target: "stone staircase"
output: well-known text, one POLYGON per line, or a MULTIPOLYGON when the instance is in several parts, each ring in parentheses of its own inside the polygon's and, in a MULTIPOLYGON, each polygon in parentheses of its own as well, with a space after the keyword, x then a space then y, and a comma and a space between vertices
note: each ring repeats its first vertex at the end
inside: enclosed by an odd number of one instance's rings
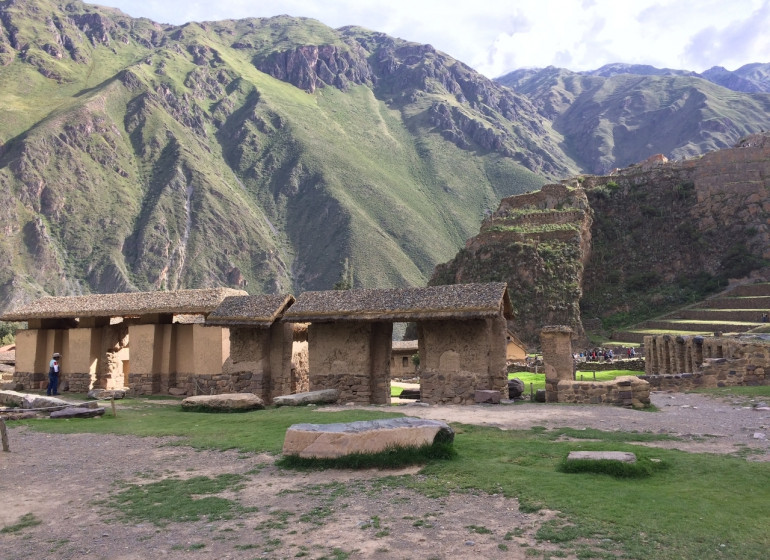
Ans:
POLYGON ((770 315, 770 283, 760 283, 740 285, 713 297, 655 319, 646 321, 626 330, 613 333, 612 340, 622 343, 642 343, 644 335, 663 334, 702 335, 711 335, 717 332, 726 333, 742 333, 764 326, 770 328, 770 324, 763 321, 763 315, 770 315))

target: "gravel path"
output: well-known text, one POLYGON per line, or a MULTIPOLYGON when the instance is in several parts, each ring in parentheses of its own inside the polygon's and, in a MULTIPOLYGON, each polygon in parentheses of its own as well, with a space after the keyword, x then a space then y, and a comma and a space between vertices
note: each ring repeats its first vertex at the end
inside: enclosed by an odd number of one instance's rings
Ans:
MULTIPOLYGON (((417 469, 384 473, 380 471, 333 471, 298 473, 275 469, 272 455, 208 451, 170 445, 174 439, 89 434, 51 435, 19 427, 10 427, 11 453, 0 453, 0 528, 11 526, 30 513, 41 524, 0 535, 0 558, 11 560, 97 558, 128 560, 154 558, 334 558, 353 550, 349 558, 526 558, 527 545, 543 552, 549 545, 535 542, 534 533, 554 512, 520 513, 517 500, 497 495, 455 495, 435 500, 404 489, 381 489, 374 481, 386 474, 417 474, 417 469), (115 482, 145 484, 171 478, 181 479, 202 475, 211 477, 224 473, 243 475, 244 488, 223 493, 251 510, 226 520, 171 523, 165 527, 125 521, 102 502, 122 489, 115 482), (476 525, 491 532, 480 534, 467 529, 476 525)), ((605 430, 666 432, 681 435, 684 441, 653 443, 687 451, 730 453, 752 448, 746 460, 770 461, 770 447, 760 435, 770 433, 770 409, 741 402, 716 400, 701 395, 657 393, 652 400, 661 412, 643 412, 612 407, 528 404, 512 406, 405 406, 398 409, 408 415, 516 429, 544 426, 596 427, 605 430)))

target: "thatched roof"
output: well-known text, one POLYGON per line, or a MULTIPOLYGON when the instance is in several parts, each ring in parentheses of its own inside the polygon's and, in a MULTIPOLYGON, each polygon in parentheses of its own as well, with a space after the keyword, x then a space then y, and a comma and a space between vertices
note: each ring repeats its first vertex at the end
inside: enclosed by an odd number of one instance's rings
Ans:
POLYGON ((171 291, 137 292, 64 297, 44 297, 1 315, 0 320, 9 321, 26 321, 32 319, 49 319, 91 317, 111 317, 177 313, 184 314, 197 313, 204 314, 211 313, 227 296, 246 295, 244 291, 225 288, 197 289, 171 291))
POLYGON ((435 286, 423 288, 342 290, 302 293, 284 315, 284 320, 292 322, 373 321, 405 322, 423 320, 455 320, 487 318, 499 315, 502 309, 506 318, 512 318, 512 309, 505 282, 504 283, 464 284, 435 286))
POLYGON ((232 326, 246 326, 266 328, 273 324, 295 300, 292 295, 258 295, 248 296, 232 296, 225 298, 219 306, 206 317, 206 325, 232 326))

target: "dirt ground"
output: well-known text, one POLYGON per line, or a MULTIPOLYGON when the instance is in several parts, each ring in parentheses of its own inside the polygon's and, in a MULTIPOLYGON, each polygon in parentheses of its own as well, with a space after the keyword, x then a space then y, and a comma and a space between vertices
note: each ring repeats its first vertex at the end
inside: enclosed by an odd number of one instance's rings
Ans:
MULTIPOLYGON (((0 528, 15 525, 23 516, 31 514, 42 523, 13 532, 0 534, 0 557, 6 559, 47 558, 51 559, 90 558, 120 559, 177 558, 356 558, 409 559, 492 558, 526 558, 528 548, 544 551, 557 547, 533 539, 538 527, 556 512, 519 513, 518 501, 501 495, 457 494, 431 499, 402 487, 382 486, 376 481, 383 476, 405 474, 420 476, 418 468, 399 471, 333 471, 298 473, 276 469, 271 455, 206 451, 168 445, 169 439, 87 434, 51 435, 9 425, 10 453, 0 453, 0 528), (172 477, 215 476, 226 472, 245 476, 242 488, 223 493, 249 509, 228 520, 176 522, 162 528, 147 522, 127 522, 103 501, 121 490, 116 481, 140 485, 172 477)), ((652 443, 692 452, 731 453, 752 448, 747 460, 770 461, 770 411, 766 407, 713 399, 701 395, 656 393, 652 401, 662 412, 652 413, 609 407, 528 404, 513 406, 434 406, 406 405, 398 410, 408 415, 511 429, 526 429, 537 426, 674 433, 684 440, 652 443)))

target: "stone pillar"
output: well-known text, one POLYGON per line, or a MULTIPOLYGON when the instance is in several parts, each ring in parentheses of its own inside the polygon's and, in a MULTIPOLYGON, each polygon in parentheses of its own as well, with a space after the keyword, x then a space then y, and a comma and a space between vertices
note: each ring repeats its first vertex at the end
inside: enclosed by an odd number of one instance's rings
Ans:
POLYGON ((558 325, 560 326, 545 326, 541 332, 541 342, 546 382, 546 402, 558 402, 558 396, 557 385, 560 380, 573 380, 574 364, 571 342, 572 329, 568 326, 558 325))
POLYGON ((489 365, 489 381, 486 389, 500 391, 502 398, 508 398, 507 355, 507 321, 502 314, 488 321, 489 365))
POLYGON ((391 399, 390 394, 390 360, 392 349, 392 340, 393 324, 389 322, 372 323, 371 341, 370 344, 371 358, 370 362, 371 366, 371 404, 390 404, 391 399))
POLYGON ((271 325, 270 330, 269 368, 271 380, 269 394, 264 398, 266 403, 270 403, 275 396, 288 395, 292 393, 292 362, 293 340, 293 325, 289 323, 276 322, 271 325))

